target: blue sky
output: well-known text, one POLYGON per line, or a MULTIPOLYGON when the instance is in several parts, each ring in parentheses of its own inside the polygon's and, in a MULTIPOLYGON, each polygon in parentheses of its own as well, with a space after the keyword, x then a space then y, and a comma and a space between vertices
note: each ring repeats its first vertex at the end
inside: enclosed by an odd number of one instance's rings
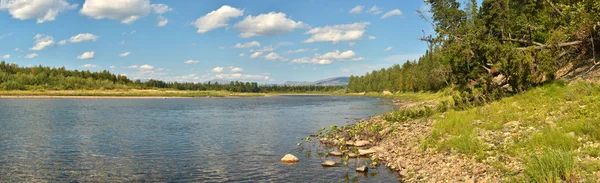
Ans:
POLYGON ((427 8, 421 0, 400 1, 360 1, 338 0, 322 1, 318 0, 292 1, 261 0, 257 1, 228 0, 210 1, 175 0, 15 0, 0 0, 0 59, 26 66, 34 65, 61 66, 71 69, 100 71, 105 70, 126 75, 133 79, 146 79, 150 78, 171 81, 201 82, 213 79, 256 81, 263 83, 282 83, 286 81, 310 81, 339 76, 362 75, 369 71, 416 59, 425 52, 427 45, 417 39, 423 35, 422 30, 428 33, 432 32, 431 26, 417 15, 416 10, 427 8))

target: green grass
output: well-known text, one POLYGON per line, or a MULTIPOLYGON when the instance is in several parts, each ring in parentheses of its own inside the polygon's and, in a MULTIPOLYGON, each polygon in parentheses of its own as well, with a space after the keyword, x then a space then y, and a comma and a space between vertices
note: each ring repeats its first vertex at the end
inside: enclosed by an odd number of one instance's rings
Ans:
POLYGON ((572 153, 564 151, 556 150, 546 150, 539 154, 533 155, 528 158, 526 162, 525 175, 527 176, 528 182, 535 182, 539 183, 552 182, 561 182, 565 180, 569 180, 572 175, 575 165, 572 153))

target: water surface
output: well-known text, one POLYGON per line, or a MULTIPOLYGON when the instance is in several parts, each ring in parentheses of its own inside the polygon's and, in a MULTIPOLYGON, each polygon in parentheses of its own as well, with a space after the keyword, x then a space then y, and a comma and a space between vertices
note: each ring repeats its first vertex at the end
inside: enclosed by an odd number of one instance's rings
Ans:
POLYGON ((18 182, 63 181, 67 182, 148 181, 188 182, 192 181, 213 182, 262 182, 266 181, 287 182, 360 181, 383 182, 396 181, 397 176, 383 167, 371 170, 369 174, 356 174, 352 168, 340 167, 324 168, 319 164, 325 159, 334 159, 330 157, 320 157, 313 153, 307 157, 305 151, 299 153, 297 144, 303 138, 323 127, 353 123, 357 119, 388 111, 389 105, 383 105, 381 100, 373 98, 322 96, 279 96, 258 98, 200 98, 168 99, 0 99, 0 182, 13 181, 18 182), (299 163, 289 166, 279 163, 279 159, 288 152, 302 159, 299 163))

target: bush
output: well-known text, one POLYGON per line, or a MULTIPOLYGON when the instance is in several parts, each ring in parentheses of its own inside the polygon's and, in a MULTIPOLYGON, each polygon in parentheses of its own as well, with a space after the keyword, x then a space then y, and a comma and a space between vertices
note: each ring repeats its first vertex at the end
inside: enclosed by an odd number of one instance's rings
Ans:
POLYGON ((25 86, 18 82, 14 81, 8 81, 1 84, 0 83, 0 88, 2 88, 4 90, 24 90, 25 88, 25 86))

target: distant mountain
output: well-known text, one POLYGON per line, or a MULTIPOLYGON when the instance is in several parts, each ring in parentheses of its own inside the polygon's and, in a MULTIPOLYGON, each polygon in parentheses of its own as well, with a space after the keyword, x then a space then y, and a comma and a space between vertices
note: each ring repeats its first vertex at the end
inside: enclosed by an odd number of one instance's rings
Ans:
POLYGON ((349 81, 349 77, 333 77, 335 78, 330 78, 316 81, 312 82, 304 81, 288 81, 284 83, 283 84, 283 85, 300 86, 314 85, 321 86, 334 86, 347 85, 349 81))

